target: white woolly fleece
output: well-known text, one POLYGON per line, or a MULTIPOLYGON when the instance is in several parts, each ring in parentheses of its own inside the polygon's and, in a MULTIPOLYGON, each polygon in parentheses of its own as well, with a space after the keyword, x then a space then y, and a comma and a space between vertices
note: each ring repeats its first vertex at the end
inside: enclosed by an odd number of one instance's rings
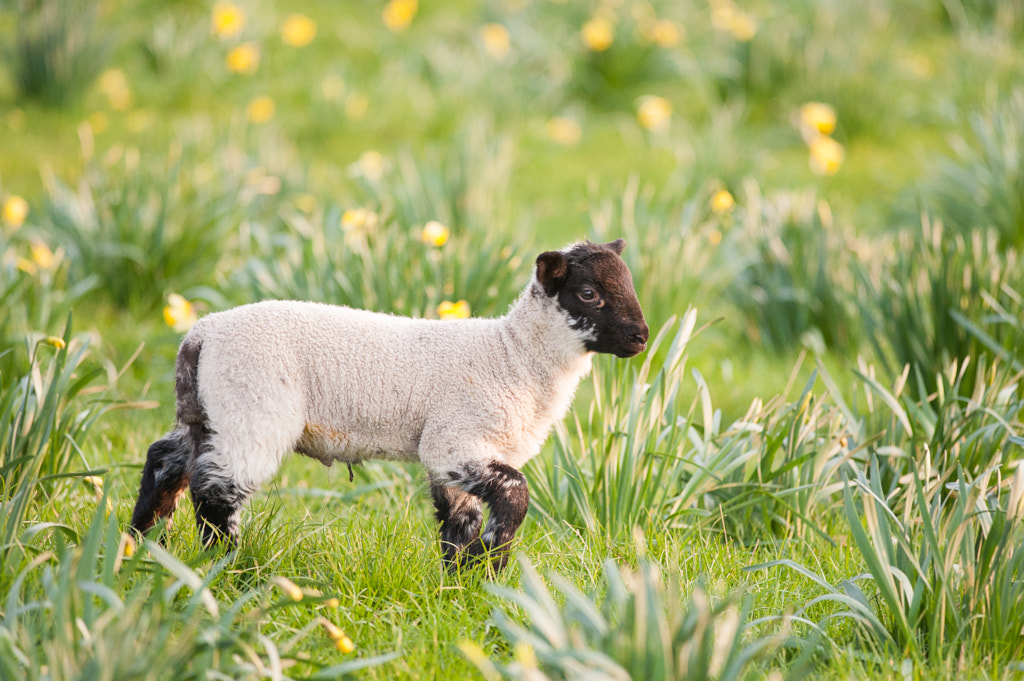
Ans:
POLYGON ((503 318, 444 321, 413 319, 317 303, 271 300, 208 315, 196 324, 186 338, 202 342, 197 372, 198 393, 212 429, 211 450, 200 455, 236 483, 254 489, 273 476, 285 454, 296 450, 330 465, 335 461, 354 463, 369 458, 421 461, 432 475, 442 476, 467 464, 498 460, 518 469, 538 453, 554 422, 564 417, 580 380, 590 371, 592 354, 583 346, 588 334, 571 329, 569 317, 553 297, 531 293, 535 278, 503 318))

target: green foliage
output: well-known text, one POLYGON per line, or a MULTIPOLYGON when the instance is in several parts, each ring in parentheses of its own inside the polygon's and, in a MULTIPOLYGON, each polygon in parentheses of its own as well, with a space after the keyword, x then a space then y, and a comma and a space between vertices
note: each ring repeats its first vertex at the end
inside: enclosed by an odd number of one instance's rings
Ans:
POLYGON ((921 203, 950 229, 967 237, 975 230, 995 230, 1003 246, 1024 247, 1024 132, 1024 91, 1019 91, 969 116, 970 135, 959 136, 953 140, 955 158, 942 159, 921 190, 921 203))
POLYGON ((749 640, 747 613, 727 601, 713 604, 705 592, 698 587, 686 601, 674 579, 664 585, 659 567, 642 560, 636 573, 621 568, 612 560, 603 564, 603 603, 594 595, 586 596, 558 574, 551 577, 565 603, 561 606, 529 561, 520 557, 523 580, 522 590, 493 586, 492 591, 526 614, 525 627, 515 614, 495 608, 494 622, 513 648, 513 662, 496 664, 473 642, 463 642, 462 650, 489 681, 504 679, 652 680, 711 679, 745 679, 753 661, 779 642, 771 636, 749 640))
POLYGON ((59 107, 69 105, 89 87, 104 65, 107 55, 109 40, 98 23, 96 4, 87 0, 18 0, 17 32, 13 48, 4 49, 20 95, 59 107))
POLYGON ((924 397, 936 389, 940 374, 950 362, 978 356, 987 350, 987 346, 970 333, 965 322, 979 324, 987 315, 986 300, 1000 300, 1002 287, 1015 283, 1018 257, 1015 249, 1000 249, 995 232, 977 230, 967 234, 947 234, 942 224, 925 217, 920 234, 899 233, 889 247, 896 255, 892 261, 864 271, 862 294, 858 299, 868 338, 879 360, 891 376, 898 375, 909 364, 915 376, 920 376, 919 397, 924 397))

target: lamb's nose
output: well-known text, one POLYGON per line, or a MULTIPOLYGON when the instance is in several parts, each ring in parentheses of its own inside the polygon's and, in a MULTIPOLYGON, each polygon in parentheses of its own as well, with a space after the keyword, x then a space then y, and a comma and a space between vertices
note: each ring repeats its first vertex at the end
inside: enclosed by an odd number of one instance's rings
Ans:
POLYGON ((632 339, 636 342, 640 344, 645 344, 649 337, 649 329, 645 324, 640 330, 633 334, 632 339))

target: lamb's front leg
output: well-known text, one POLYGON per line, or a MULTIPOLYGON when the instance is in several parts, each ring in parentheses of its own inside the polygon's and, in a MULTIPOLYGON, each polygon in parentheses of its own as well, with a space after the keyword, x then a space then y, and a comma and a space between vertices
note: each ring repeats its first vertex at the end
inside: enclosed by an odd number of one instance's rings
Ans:
POLYGON ((467 468, 464 476, 457 484, 463 490, 487 503, 490 510, 489 519, 482 535, 471 542, 457 556, 458 566, 474 565, 490 556, 494 572, 501 571, 507 562, 511 543, 527 512, 529 500, 527 481, 521 472, 499 461, 491 461, 481 466, 467 468))
POLYGON ((482 522, 482 507, 480 498, 464 492, 441 481, 431 479, 431 492, 436 510, 436 517, 440 524, 441 547, 445 564, 450 568, 456 566, 456 555, 478 536, 482 522))

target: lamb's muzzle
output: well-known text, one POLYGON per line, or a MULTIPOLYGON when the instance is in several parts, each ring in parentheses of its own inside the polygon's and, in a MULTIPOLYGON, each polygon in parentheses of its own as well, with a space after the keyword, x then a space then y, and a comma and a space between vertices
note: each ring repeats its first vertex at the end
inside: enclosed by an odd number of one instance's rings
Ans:
POLYGON ((331 465, 336 461, 351 464, 370 458, 419 461, 426 467, 441 533, 443 559, 451 567, 486 562, 498 569, 506 563, 509 546, 527 511, 529 494, 521 467, 540 450, 553 424, 565 416, 579 381, 589 372, 593 352, 631 357, 645 350, 649 334, 629 271, 620 257, 625 242, 583 243, 539 254, 531 281, 503 318, 453 321, 419 320, 315 303, 270 300, 209 315, 198 322, 183 340, 176 367, 177 429, 150 446, 131 526, 142 533, 172 515, 183 491, 190 490, 198 524, 207 544, 221 537, 237 539, 239 513, 246 499, 275 474, 283 457, 292 450, 331 465), (491 516, 481 534, 482 503, 488 504, 491 516))

